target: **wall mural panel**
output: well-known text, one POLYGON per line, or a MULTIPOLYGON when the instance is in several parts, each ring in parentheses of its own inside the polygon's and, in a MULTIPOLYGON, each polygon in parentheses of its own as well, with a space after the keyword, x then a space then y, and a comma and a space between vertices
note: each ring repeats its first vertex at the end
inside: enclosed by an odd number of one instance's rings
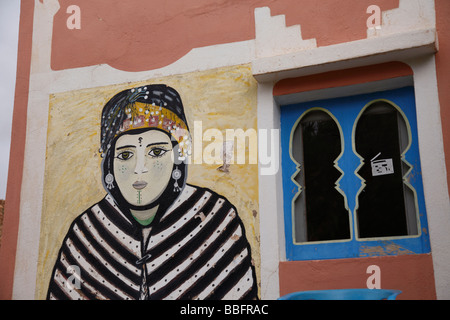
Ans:
MULTIPOLYGON (((211 148, 214 139, 220 142, 227 129, 256 130, 256 85, 249 66, 238 66, 119 85, 53 94, 50 98, 46 165, 36 299, 256 299, 259 295, 258 164, 244 163, 218 166, 218 162, 201 161, 207 148, 214 149, 213 158, 218 159, 217 148, 211 148), (217 134, 210 136, 202 133, 208 130, 217 134), (191 152, 197 148, 197 159, 191 152)), ((248 146, 245 150, 248 159, 248 146)))

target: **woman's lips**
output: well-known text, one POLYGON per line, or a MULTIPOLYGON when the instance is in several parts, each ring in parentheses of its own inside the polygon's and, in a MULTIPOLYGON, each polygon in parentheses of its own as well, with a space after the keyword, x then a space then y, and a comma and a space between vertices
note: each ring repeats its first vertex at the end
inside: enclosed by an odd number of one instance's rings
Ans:
POLYGON ((137 181, 132 184, 132 185, 135 189, 140 190, 146 187, 147 185, 148 184, 144 181, 137 181))

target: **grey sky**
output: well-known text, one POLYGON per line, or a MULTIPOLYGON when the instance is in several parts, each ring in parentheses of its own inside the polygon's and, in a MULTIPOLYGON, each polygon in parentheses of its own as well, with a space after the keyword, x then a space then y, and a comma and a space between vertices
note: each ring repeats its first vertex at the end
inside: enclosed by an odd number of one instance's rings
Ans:
POLYGON ((8 170, 11 133, 12 111, 13 110, 17 59, 17 44, 20 4, 20 0, 0 0, 0 102, 0 171, 0 199, 5 199, 8 170))

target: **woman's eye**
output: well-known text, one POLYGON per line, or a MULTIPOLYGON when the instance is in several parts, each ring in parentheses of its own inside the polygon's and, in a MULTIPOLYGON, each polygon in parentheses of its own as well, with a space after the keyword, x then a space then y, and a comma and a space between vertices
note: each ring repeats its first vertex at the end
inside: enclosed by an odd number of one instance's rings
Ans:
POLYGON ((154 148, 150 150, 148 154, 153 157, 160 157, 166 153, 167 151, 167 150, 160 148, 154 148))
POLYGON ((118 154, 117 158, 118 158, 122 160, 126 160, 130 159, 133 155, 133 153, 129 151, 125 151, 118 154))

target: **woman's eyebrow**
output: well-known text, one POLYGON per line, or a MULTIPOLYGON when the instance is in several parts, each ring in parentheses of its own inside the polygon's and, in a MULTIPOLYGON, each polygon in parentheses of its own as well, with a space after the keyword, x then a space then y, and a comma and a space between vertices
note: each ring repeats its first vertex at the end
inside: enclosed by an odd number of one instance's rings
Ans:
POLYGON ((136 146, 134 145, 124 145, 126 146, 122 146, 115 149, 118 150, 119 150, 127 148, 136 148, 136 146))
POLYGON ((164 142, 156 142, 154 143, 149 144, 145 147, 147 148, 154 145, 166 145, 170 143, 164 142))

